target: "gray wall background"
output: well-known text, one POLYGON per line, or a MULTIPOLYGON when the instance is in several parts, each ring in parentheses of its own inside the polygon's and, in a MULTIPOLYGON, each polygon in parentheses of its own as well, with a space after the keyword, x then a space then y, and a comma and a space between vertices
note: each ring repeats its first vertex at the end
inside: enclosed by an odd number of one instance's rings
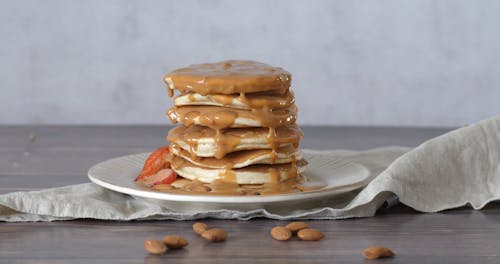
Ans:
POLYGON ((292 72, 299 111, 299 124, 458 126, 500 113, 500 1, 330 1, 324 0, 304 1, 67 1, 0 1, 0 123, 7 124, 47 123, 52 124, 167 124, 164 113, 171 104, 161 79, 168 71, 190 64, 228 59, 253 59, 281 66, 292 72))

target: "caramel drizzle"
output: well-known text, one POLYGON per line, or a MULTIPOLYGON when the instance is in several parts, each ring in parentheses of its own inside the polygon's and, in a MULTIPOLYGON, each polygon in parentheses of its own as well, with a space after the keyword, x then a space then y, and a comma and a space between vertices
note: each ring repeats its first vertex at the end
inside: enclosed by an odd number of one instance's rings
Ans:
POLYGON ((237 124, 235 121, 239 118, 243 118, 259 124, 263 127, 276 127, 286 125, 295 124, 297 110, 296 106, 293 104, 288 107, 275 109, 264 107, 257 109, 248 110, 227 108, 216 106, 174 106, 167 111, 167 115, 173 123, 181 122, 186 126, 197 124, 209 127, 215 129, 219 129, 239 127, 249 127, 253 126, 241 122, 237 124))
MULTIPOLYGON (((261 184, 244 185, 240 185, 231 180, 233 176, 231 175, 222 179, 216 180, 211 183, 205 183, 195 180, 189 182, 177 187, 170 185, 163 184, 154 186, 153 189, 167 193, 193 195, 205 195, 220 196, 235 195, 239 196, 258 195, 272 195, 292 193, 307 192, 315 191, 326 186, 309 187, 306 185, 307 181, 300 177, 292 178, 277 182, 261 184)), ((183 181, 182 179, 177 181, 183 181)))
POLYGON ((175 70, 165 76, 164 80, 167 84, 171 83, 175 83, 175 87, 169 87, 175 89, 181 92, 196 92, 204 95, 212 93, 231 94, 242 92, 260 92, 264 91, 275 90, 283 95, 290 86, 291 80, 291 74, 281 68, 268 65, 252 61, 224 61, 217 63, 192 65, 188 67, 175 70))
MULTIPOLYGON (((181 126, 170 130, 168 135, 167 140, 173 143, 184 143, 189 146, 182 147, 186 150, 193 156, 197 155, 199 141, 212 138, 216 141, 213 155, 219 160, 229 153, 239 150, 247 150, 249 146, 241 145, 242 140, 249 139, 259 139, 263 137, 267 140, 267 146, 263 145, 259 148, 267 148, 274 149, 290 145, 297 149, 299 142, 303 135, 301 130, 295 125, 283 126, 276 128, 268 128, 266 134, 263 133, 264 128, 240 128, 220 130, 215 130, 205 127, 196 125, 188 128, 181 126)), ((252 149, 257 149, 254 145, 252 149)))
MULTIPOLYGON (((302 135, 301 131, 298 140, 279 136, 277 130, 286 125, 295 125, 297 108, 294 104, 293 93, 290 89, 291 75, 283 69, 251 61, 225 61, 221 63, 192 65, 186 68, 176 70, 166 75, 164 79, 167 85, 168 95, 172 98, 175 89, 183 93, 189 93, 188 100, 193 103, 188 106, 175 106, 168 110, 167 115, 173 123, 179 122, 191 128, 194 124, 209 127, 215 131, 213 137, 215 145, 214 154, 216 160, 226 159, 234 152, 242 138, 227 136, 224 131, 229 128, 250 126, 244 122, 236 122, 238 118, 256 121, 259 125, 268 129, 266 139, 270 149, 270 164, 277 163, 278 154, 283 145, 292 144, 293 148, 297 149, 302 135), (209 95, 209 99, 218 103, 223 106, 206 106, 196 105, 196 98, 194 92, 205 96, 209 95), (245 110, 231 108, 233 104, 233 99, 237 100, 245 110), (276 96, 282 99, 276 101, 276 96)), ((290 169, 286 171, 284 176, 276 167, 267 166, 267 171, 270 176, 270 183, 266 184, 266 190, 272 193, 280 189, 292 190, 289 185, 280 184, 289 180, 298 178, 296 156, 290 153, 291 157, 290 169)), ((197 138, 182 137, 188 145, 189 158, 197 161, 205 159, 197 156, 198 144, 197 138)), ((221 177, 223 182, 232 183, 236 182, 236 175, 233 170, 234 162, 226 162, 221 177)), ((182 153, 183 149, 174 140, 170 147, 178 153, 182 153)), ((191 163, 179 157, 184 161, 174 163, 181 166, 191 163)), ((192 188, 205 188, 194 182, 192 188)), ((208 188, 218 189, 217 183, 208 188)), ((263 189, 258 192, 267 192, 263 189)))
POLYGON ((177 156, 184 158, 195 164, 209 168, 227 168, 225 169, 238 168, 244 166, 243 164, 283 164, 292 162, 294 153, 301 153, 296 149, 295 149, 290 145, 281 148, 275 151, 268 149, 255 149, 230 153, 221 159, 218 159, 214 157, 200 157, 191 155, 189 152, 181 148, 178 144, 173 143, 169 146, 171 147, 171 152, 177 156), (282 155, 279 159, 271 157, 273 152, 282 155))

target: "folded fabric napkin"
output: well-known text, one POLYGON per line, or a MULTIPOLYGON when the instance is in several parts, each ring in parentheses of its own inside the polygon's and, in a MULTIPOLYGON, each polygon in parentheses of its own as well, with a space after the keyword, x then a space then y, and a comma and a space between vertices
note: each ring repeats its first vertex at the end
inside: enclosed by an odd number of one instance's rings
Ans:
POLYGON ((276 219, 335 219, 373 216, 378 208, 388 201, 393 201, 395 196, 404 204, 422 212, 433 212, 463 206, 469 204, 475 209, 479 209, 491 201, 500 199, 500 117, 495 117, 469 126, 458 129, 430 140, 413 149, 398 147, 383 148, 364 151, 333 151, 325 152, 339 160, 348 160, 361 164, 370 170, 376 176, 365 188, 325 200, 315 209, 293 209, 277 213, 259 209, 250 211, 220 210, 186 213, 176 212, 162 206, 102 188, 92 183, 82 184, 31 192, 16 192, 0 196, 0 221, 46 221, 85 218, 115 220, 130 220, 163 219, 188 220, 201 218, 240 219, 246 220, 257 217, 264 217, 276 219))

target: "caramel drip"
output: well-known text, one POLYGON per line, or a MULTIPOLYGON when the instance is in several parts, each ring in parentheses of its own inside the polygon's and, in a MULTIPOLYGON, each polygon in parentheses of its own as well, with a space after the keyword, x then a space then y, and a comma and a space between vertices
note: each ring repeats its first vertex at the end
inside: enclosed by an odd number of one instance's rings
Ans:
POLYGON ((277 144, 276 139, 276 129, 273 127, 269 127, 269 130, 267 136, 267 140, 271 148, 271 153, 272 163, 276 163, 275 162, 277 156, 277 152, 276 151, 278 147, 279 144, 277 144))
POLYGON ((190 102, 196 102, 195 94, 191 94, 193 93, 189 94, 188 93, 188 98, 190 102))
POLYGON ((228 153, 234 151, 237 146, 240 142, 240 138, 234 137, 229 136, 231 135, 224 135, 221 131, 220 129, 216 129, 215 142, 215 150, 214 155, 216 159, 221 159, 228 153))
POLYGON ((295 155, 292 155, 292 160, 291 164, 292 168, 291 170, 286 171, 286 178, 289 179, 296 178, 298 175, 297 171, 298 171, 297 161, 295 155))
POLYGON ((226 169, 222 174, 222 181, 227 182, 236 182, 236 174, 230 169, 226 169))
POLYGON ((280 182, 280 173, 277 169, 273 168, 269 168, 270 178, 270 183, 272 184, 276 184, 280 182))

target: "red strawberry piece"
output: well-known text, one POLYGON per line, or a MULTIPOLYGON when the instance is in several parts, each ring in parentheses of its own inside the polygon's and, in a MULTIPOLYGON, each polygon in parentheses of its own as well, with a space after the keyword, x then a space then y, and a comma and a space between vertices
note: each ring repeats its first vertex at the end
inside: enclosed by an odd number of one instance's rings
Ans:
POLYGON ((175 181, 177 177, 176 173, 173 170, 169 169, 161 169, 161 170, 156 173, 156 174, 148 176, 143 179, 143 183, 151 187, 160 184, 169 184, 175 181))
POLYGON ((135 180, 136 181, 140 180, 148 176, 154 175, 155 174, 162 169, 169 168, 170 168, 170 163, 166 160, 166 156, 169 152, 169 148, 168 146, 164 146, 157 149, 149 155, 145 162, 142 170, 135 180))

